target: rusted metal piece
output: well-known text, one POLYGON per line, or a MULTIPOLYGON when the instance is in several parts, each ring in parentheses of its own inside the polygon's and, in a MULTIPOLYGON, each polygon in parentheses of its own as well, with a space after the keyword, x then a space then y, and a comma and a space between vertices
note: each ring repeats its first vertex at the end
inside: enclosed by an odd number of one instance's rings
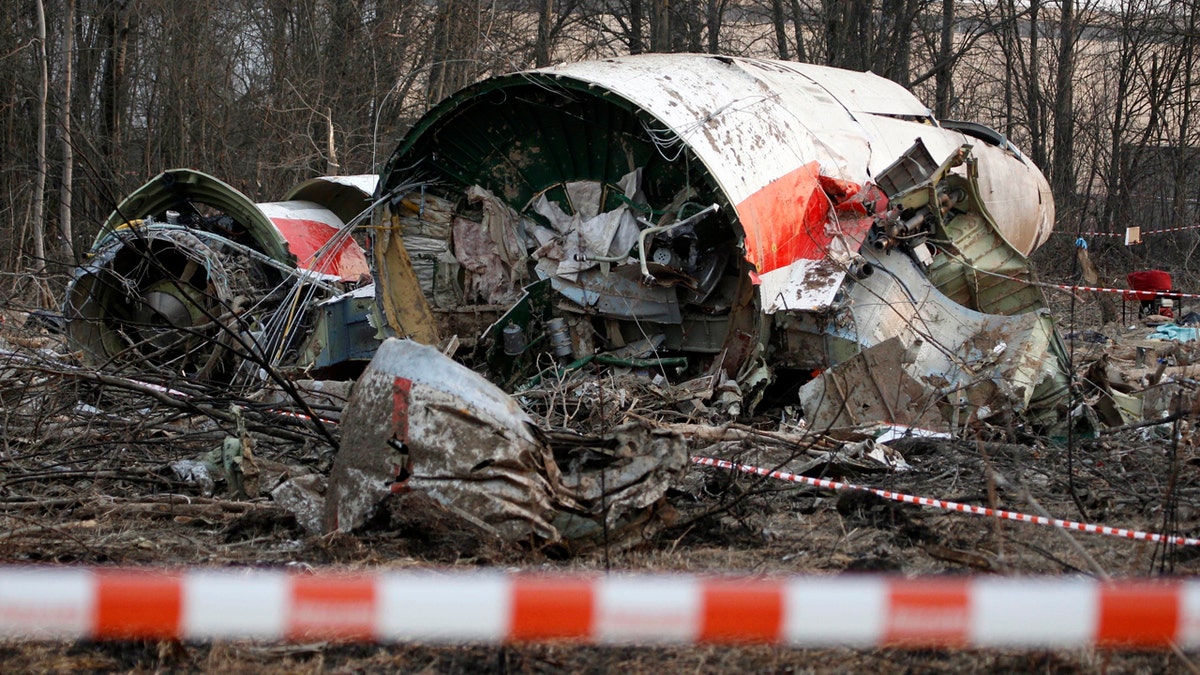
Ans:
MULTIPOLYGON (((376 232, 372 241, 376 287, 387 291, 377 291, 377 304, 385 324, 392 335, 409 338, 425 344, 436 344, 439 339, 438 325, 417 275, 416 268, 402 239, 401 217, 386 206, 375 210, 372 216, 372 229, 376 232)), ((432 285, 428 292, 433 295, 432 285)))

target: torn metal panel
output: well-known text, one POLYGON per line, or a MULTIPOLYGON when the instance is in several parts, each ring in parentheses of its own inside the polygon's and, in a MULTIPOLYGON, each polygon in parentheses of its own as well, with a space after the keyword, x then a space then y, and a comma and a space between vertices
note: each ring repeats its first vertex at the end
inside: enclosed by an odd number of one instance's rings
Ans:
POLYGON ((627 423, 600 437, 594 437, 558 432, 549 434, 556 461, 561 468, 560 492, 575 505, 572 509, 561 508, 553 521, 561 536, 576 548, 589 544, 598 545, 640 541, 654 532, 658 517, 653 508, 689 467, 687 448, 680 434, 666 429, 651 429, 640 423, 627 423))
MULTIPOLYGON (((423 216, 424 202, 414 206, 409 195, 401 194, 373 211, 371 226, 375 235, 372 241, 372 249, 377 296, 377 308, 381 316, 381 331, 388 335, 411 338, 425 344, 433 344, 439 341, 439 329, 426 293, 437 299, 434 287, 435 272, 430 271, 428 287, 423 287, 416 263, 402 239, 405 229, 404 220, 415 211, 423 216)), ((444 250, 449 251, 448 233, 444 250)), ((434 271, 438 268, 435 255, 434 271)))
POLYGON ((328 481, 325 475, 313 473, 299 476, 286 480, 274 488, 270 494, 273 502, 279 507, 292 514, 300 526, 310 534, 320 534, 324 532, 323 524, 325 497, 328 481))
MULTIPOLYGON (((1041 290, 1029 282, 1033 280, 1033 268, 1026 256, 1006 241, 980 195, 979 164, 971 148, 964 146, 925 178, 895 193, 891 204, 909 222, 919 219, 930 239, 939 243, 935 246, 920 238, 921 230, 898 232, 893 229, 873 241, 877 249, 888 250, 895 242, 894 237, 906 236, 906 246, 926 266, 929 279, 942 292, 961 305, 986 313, 1010 315, 1033 311, 1046 306, 1041 290), (952 174, 950 170, 961 165, 965 170, 965 175, 952 174)), ((918 141, 904 156, 927 155, 922 143, 918 141)))
POLYGON ((641 275, 636 266, 624 266, 606 276, 592 271, 579 272, 574 281, 558 277, 551 277, 551 288, 580 307, 593 309, 597 315, 630 321, 641 320, 653 323, 678 324, 682 319, 677 293, 674 288, 658 286, 647 286, 641 283, 641 275))
POLYGON ((342 176, 323 176, 310 179, 295 186, 282 196, 281 202, 305 201, 318 203, 335 214, 343 222, 348 223, 371 206, 373 195, 377 192, 379 177, 375 174, 342 176))
MULTIPOLYGON (((392 204, 392 227, 380 235, 385 239, 376 242, 374 250, 379 251, 381 246, 397 244, 391 240, 391 231, 397 230, 403 238, 404 251, 409 258, 422 297, 430 297, 435 306, 444 308, 462 306, 464 292, 461 277, 461 264, 452 252, 451 234, 456 208, 455 202, 440 198, 425 191, 416 191, 405 196, 392 204)), ((390 269, 383 260, 381 269, 390 269)), ((384 211, 380 209, 374 213, 380 214, 384 211)))
POLYGON ((687 466, 686 448, 677 434, 652 431, 639 425, 623 426, 604 438, 558 434, 551 444, 515 400, 479 375, 428 346, 395 338, 386 340, 357 384, 342 418, 343 437, 330 476, 326 495, 324 523, 326 530, 350 531, 364 523, 384 499, 396 492, 414 490, 428 494, 450 510, 506 540, 551 543, 573 540, 578 544, 610 528, 610 535, 634 523, 644 524, 648 507, 661 499, 670 483, 687 466))
POLYGON ((210 175, 188 169, 176 169, 163 172, 125 198, 103 224, 92 249, 100 247, 110 234, 148 217, 160 223, 169 223, 167 212, 172 210, 186 216, 189 212, 188 203, 193 202, 210 206, 229 218, 232 224, 242 227, 253 247, 278 261, 288 261, 292 259, 283 236, 249 198, 231 186, 210 175))
POLYGON ((315 376, 329 377, 330 369, 347 374, 357 374, 372 357, 379 344, 377 329, 372 323, 375 304, 373 283, 320 302, 312 310, 315 314, 315 325, 302 353, 298 355, 295 365, 315 376))
POLYGON ((1064 355, 1050 315, 1044 310, 1009 317, 978 312, 958 304, 931 285, 917 263, 902 253, 883 254, 865 250, 864 258, 887 273, 878 273, 847 287, 845 307, 835 314, 827 327, 827 356, 837 364, 858 352, 893 338, 899 338, 912 363, 906 367, 910 375, 953 404, 972 406, 980 419, 1003 413, 1023 414, 1031 407, 1052 407, 1054 402, 1065 394, 1068 381, 1064 355))
POLYGON ((538 436, 534 423, 516 402, 478 374, 446 358, 435 349, 411 341, 387 339, 357 383, 342 419, 343 436, 329 479, 325 515, 326 530, 349 531, 361 525, 387 495, 404 487, 426 491, 438 500, 486 523, 490 529, 510 540, 533 535, 552 540, 558 538, 549 518, 553 511, 554 487, 559 478, 551 453, 538 436))
POLYGON ((286 241, 289 251, 296 259, 298 268, 335 276, 346 282, 355 282, 370 278, 370 269, 364 250, 351 238, 338 238, 336 234, 347 225, 329 209, 313 202, 303 201, 263 203, 256 205, 271 221, 286 241))
POLYGON ((809 428, 824 432, 828 430, 876 424, 881 421, 908 426, 943 426, 934 393, 924 384, 910 375, 905 369, 911 360, 911 354, 896 336, 866 349, 845 362, 828 369, 801 388, 800 399, 809 428))

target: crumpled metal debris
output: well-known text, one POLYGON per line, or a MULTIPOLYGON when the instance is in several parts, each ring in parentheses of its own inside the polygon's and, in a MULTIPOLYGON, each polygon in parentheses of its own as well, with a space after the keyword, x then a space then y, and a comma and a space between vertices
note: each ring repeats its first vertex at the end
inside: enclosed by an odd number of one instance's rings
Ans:
POLYGON ((201 380, 229 383, 240 374, 248 381, 258 381, 258 365, 301 368, 313 365, 322 345, 329 345, 328 331, 317 340, 310 339, 314 315, 331 313, 317 309, 319 302, 370 281, 372 275, 363 249, 351 234, 355 215, 367 209, 377 180, 373 175, 310 180, 293 190, 290 201, 256 203, 215 177, 185 168, 162 173, 126 197, 103 224, 86 262, 75 271, 62 308, 71 349, 79 351, 88 365, 112 371, 123 368, 185 375, 201 380))
POLYGON ((231 406, 230 412, 236 426, 236 435, 226 436, 218 448, 205 453, 196 459, 178 460, 170 463, 169 467, 180 480, 196 484, 204 495, 210 496, 214 493, 217 482, 225 482, 231 496, 238 499, 257 498, 263 485, 263 472, 254 454, 256 443, 255 437, 247 432, 241 409, 237 406, 231 406))
POLYGON ((592 535, 601 529, 615 528, 663 497, 673 477, 686 467, 687 457, 681 438, 668 432, 654 432, 636 425, 621 427, 606 437, 558 437, 556 451, 531 419, 511 397, 481 376, 426 345, 392 338, 385 341, 357 383, 342 419, 343 435, 326 488, 323 529, 349 531, 361 526, 389 495, 406 490, 421 490, 460 516, 506 540, 552 543, 592 535))
POLYGON ((553 509, 553 484, 558 481, 557 468, 548 448, 538 440, 533 422, 514 401, 481 376, 451 360, 432 348, 410 341, 390 339, 384 342, 355 386, 342 420, 342 439, 330 476, 325 513, 325 529, 349 531, 361 525, 387 495, 404 488, 425 489, 445 503, 486 522, 497 534, 514 539, 533 534, 552 540, 556 533, 546 517, 553 509))
POLYGON ((294 477, 281 483, 271 491, 271 498, 277 505, 292 514, 296 519, 298 525, 310 534, 319 534, 324 532, 323 523, 324 519, 325 497, 328 481, 324 474, 311 473, 294 477))
POLYGON ((659 516, 653 509, 669 488, 688 466, 686 448, 681 435, 665 428, 652 429, 642 422, 630 422, 600 436, 559 433, 550 433, 555 458, 561 470, 559 509, 553 522, 560 535, 576 546, 584 542, 613 544, 629 538, 625 535, 635 528, 642 537, 654 532, 648 523, 659 516))
POLYGON ((940 425, 941 421, 934 401, 924 385, 905 371, 906 361, 912 361, 898 337, 892 337, 823 372, 800 389, 800 399, 808 426, 819 431, 858 426, 884 420, 909 426, 940 425))
POLYGON ((184 459, 170 462, 169 466, 178 480, 196 485, 203 496, 213 496, 216 482, 213 476, 213 465, 203 460, 184 459))

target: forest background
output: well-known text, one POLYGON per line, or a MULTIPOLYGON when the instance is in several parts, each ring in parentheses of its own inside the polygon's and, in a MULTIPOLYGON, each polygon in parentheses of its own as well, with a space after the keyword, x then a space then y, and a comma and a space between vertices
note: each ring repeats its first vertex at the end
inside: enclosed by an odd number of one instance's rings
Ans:
MULTIPOLYGON (((18 0, 0 3, 0 266, 0 288, 23 296, 34 281, 45 298, 57 290, 120 198, 165 168, 192 167, 217 176, 260 202, 279 198, 291 186, 314 175, 374 173, 420 114, 458 88, 490 75, 561 62, 641 52, 703 52, 788 59, 872 71, 910 88, 942 118, 982 122, 1004 133, 1048 174, 1056 196, 1059 234, 1041 256, 1062 260, 1078 234, 1198 225, 1200 123, 1197 98, 1200 3, 1182 0, 535 0, 18 0)), ((1193 255, 1200 237, 1186 232, 1127 250, 1116 237, 1099 238, 1101 266, 1111 273, 1153 261, 1197 277, 1193 255)))

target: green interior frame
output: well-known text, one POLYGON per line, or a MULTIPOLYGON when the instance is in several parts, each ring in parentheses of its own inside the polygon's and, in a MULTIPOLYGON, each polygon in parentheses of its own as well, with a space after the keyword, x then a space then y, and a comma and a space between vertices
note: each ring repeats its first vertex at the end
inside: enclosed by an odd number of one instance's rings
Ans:
POLYGON ((98 250, 111 233, 128 222, 150 216, 165 223, 165 212, 194 202, 204 204, 219 210, 245 227, 262 252, 278 261, 293 265, 295 261, 283 236, 255 203, 238 190, 211 175, 189 169, 171 169, 160 174, 126 197, 110 215, 103 225, 93 245, 93 250, 98 250))
MULTIPOLYGON (((485 187, 521 212, 542 192, 571 212, 563 191, 554 188, 573 181, 597 181, 611 186, 632 169, 644 168, 642 188, 652 206, 668 204, 683 186, 692 186, 706 203, 717 201, 729 207, 713 177, 687 146, 662 122, 629 100, 584 81, 542 73, 527 73, 490 79, 458 92, 427 113, 400 143, 382 170, 380 188, 385 193, 409 181, 460 187, 478 185, 485 187)), ((603 209, 615 208, 617 196, 612 193, 603 209)))

